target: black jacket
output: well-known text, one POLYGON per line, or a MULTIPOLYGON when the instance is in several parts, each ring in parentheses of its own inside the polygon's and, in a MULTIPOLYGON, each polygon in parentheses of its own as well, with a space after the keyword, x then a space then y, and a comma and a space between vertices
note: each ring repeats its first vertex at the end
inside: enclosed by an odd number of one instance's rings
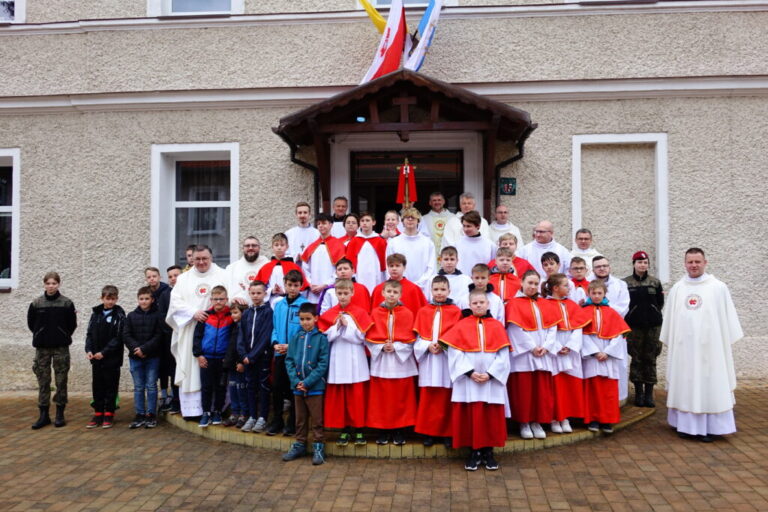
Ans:
POLYGON ((92 359, 90 364, 100 366, 104 368, 116 368, 122 366, 123 358, 123 351, 121 335, 126 316, 124 310, 117 304, 105 315, 104 306, 101 304, 94 307, 88 326, 85 343, 85 352, 95 354, 101 352, 104 357, 100 360, 92 359))
POLYGON ((660 281, 656 278, 648 274, 640 278, 635 273, 622 279, 627 283, 630 299, 629 310, 625 318, 626 323, 633 329, 658 326, 662 324, 662 312, 664 301, 663 289, 660 281))
POLYGON ((237 349, 237 343, 239 332, 239 323, 233 323, 230 332, 229 341, 226 354, 222 363, 224 371, 236 371, 236 366, 240 361, 237 349))
POLYGON ((160 353, 160 339, 162 332, 162 324, 165 320, 161 320, 158 309, 154 306, 147 311, 144 311, 139 307, 127 315, 124 325, 122 338, 131 359, 142 359, 133 354, 135 348, 140 348, 146 358, 159 357, 160 353))
POLYGON ((72 336, 77 326, 75 306, 70 299, 57 292, 51 296, 45 294, 35 299, 29 306, 27 317, 28 327, 33 334, 33 339, 32 343, 35 348, 52 348, 69 346, 72 342, 72 336))
POLYGON ((163 331, 167 334, 172 334, 172 329, 165 321, 170 303, 170 296, 172 289, 169 285, 160 281, 158 289, 152 292, 154 303, 158 309, 158 313, 163 321, 163 331))
POLYGON ((238 326, 238 339, 237 343, 238 359, 238 363, 248 357, 250 364, 262 357, 272 357, 272 352, 271 335, 273 327, 273 312, 268 302, 257 307, 251 306, 243 313, 242 318, 238 326))

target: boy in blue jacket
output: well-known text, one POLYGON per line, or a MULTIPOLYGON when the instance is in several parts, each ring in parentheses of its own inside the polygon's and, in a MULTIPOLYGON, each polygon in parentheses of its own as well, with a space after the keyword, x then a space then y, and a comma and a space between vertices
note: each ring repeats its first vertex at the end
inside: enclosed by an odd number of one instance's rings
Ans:
POLYGON ((296 441, 283 457, 283 461, 291 461, 305 455, 308 436, 310 417, 312 422, 313 440, 313 452, 312 465, 319 465, 324 463, 323 399, 329 363, 330 350, 327 337, 317 329, 316 305, 309 303, 300 305, 299 314, 301 330, 292 337, 289 343, 285 363, 295 401, 297 430, 296 441))
POLYGON ((228 303, 228 297, 226 288, 222 286, 215 286, 211 291, 212 309, 206 311, 208 319, 195 325, 192 351, 197 360, 200 367, 202 405, 203 414, 198 425, 203 428, 208 427, 211 423, 215 425, 221 424, 222 420, 221 412, 223 408, 226 395, 226 388, 223 382, 225 373, 223 366, 223 360, 227 352, 233 322, 228 303))
POLYGON ((283 277, 285 296, 273 304, 273 328, 271 336, 275 359, 272 387, 273 418, 266 435, 274 436, 283 430, 284 435, 289 436, 295 434, 295 410, 292 389, 285 366, 285 355, 288 349, 289 341, 302 329, 299 320, 299 307, 308 301, 300 293, 304 283, 302 273, 296 270, 291 270, 283 277), (287 424, 283 421, 283 401, 287 399, 290 403, 289 414, 287 424))
POLYGON ((260 281, 251 281, 248 291, 252 304, 244 313, 239 326, 237 346, 238 356, 245 369, 249 417, 241 429, 244 432, 263 432, 266 427, 266 418, 269 412, 270 388, 270 368, 272 356, 271 335, 273 328, 273 312, 268 303, 264 302, 266 294, 266 285, 260 281))

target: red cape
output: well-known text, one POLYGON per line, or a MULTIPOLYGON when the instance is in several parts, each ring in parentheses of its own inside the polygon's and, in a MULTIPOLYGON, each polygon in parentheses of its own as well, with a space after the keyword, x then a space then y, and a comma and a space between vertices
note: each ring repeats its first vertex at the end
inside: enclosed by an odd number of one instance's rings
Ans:
POLYGON ((528 261, 523 258, 515 257, 513 260, 513 266, 515 267, 517 276, 521 278, 527 270, 536 270, 528 261))
MULTIPOLYGON (((402 294, 400 300, 411 312, 415 316, 421 308, 427 304, 427 300, 419 287, 407 279, 403 277, 400 281, 402 288, 402 294)), ((383 282, 376 286, 371 294, 371 311, 378 307, 384 300, 382 293, 385 283, 383 282)))
POLYGON ((300 272, 303 279, 303 283, 301 289, 302 290, 309 288, 309 284, 303 271, 297 264, 292 261, 283 261, 275 259, 274 258, 260 268, 256 276, 255 280, 261 281, 268 284, 275 267, 279 265, 283 268, 284 275, 292 270, 296 270, 300 272))
POLYGON ((492 318, 480 318, 472 315, 462 319, 452 328, 441 337, 440 341, 453 348, 466 352, 480 352, 481 350, 488 353, 494 353, 505 347, 511 347, 507 334, 502 324, 498 321, 492 318), (482 350, 478 333, 480 328, 484 329, 485 348, 482 350))
POLYGON ((488 281, 493 285, 494 292, 498 295, 498 291, 501 290, 500 282, 503 278, 504 281, 504 297, 500 297, 505 304, 510 300, 514 298, 517 293, 521 288, 521 283, 518 277, 511 273, 492 273, 488 281))
POLYGON ((588 335, 596 335, 602 339, 611 339, 631 331, 631 330, 619 313, 609 306, 598 306, 591 304, 582 308, 588 313, 591 322, 583 328, 583 334, 588 335), (602 315, 602 323, 598 332, 595 321, 598 307, 602 315))
POLYGON ((390 314, 394 314, 393 333, 393 341, 397 341, 407 343, 413 343, 415 340, 415 335, 413 329, 413 315, 409 309, 404 306, 399 305, 391 310, 382 306, 375 307, 372 311, 371 315, 373 323, 366 335, 366 340, 373 343, 384 343, 389 339, 388 324, 390 314))
POLYGON ((560 313, 548 300, 540 297, 535 300, 536 304, 539 308, 541 315, 542 325, 537 325, 536 318, 533 309, 533 300, 527 297, 515 297, 507 303, 505 310, 507 323, 512 323, 527 331, 532 331, 542 329, 549 328, 557 324, 560 320, 560 313))
POLYGON ((586 293, 588 290, 589 282, 586 278, 579 281, 574 278, 571 278, 571 282, 577 287, 583 288, 586 293))
POLYGON ((589 311, 581 307, 575 302, 569 299, 554 299, 550 298, 549 300, 553 302, 561 318, 558 324, 558 330, 573 330, 582 328, 592 321, 589 311), (560 304, 564 304, 566 308, 566 312, 564 316, 562 309, 559 307, 560 304))
POLYGON ((354 321, 358 329, 364 333, 371 327, 372 321, 370 316, 367 311, 351 303, 347 308, 343 308, 338 304, 327 311, 318 318, 318 327, 323 333, 334 324, 342 313, 346 313, 350 315, 354 321))
POLYGON ((367 238, 360 236, 356 236, 347 244, 346 249, 345 257, 353 262, 354 268, 357 268, 358 256, 360 251, 366 242, 370 243, 376 252, 380 265, 380 270, 383 271, 386 269, 386 253, 387 243, 385 239, 380 236, 378 236, 367 238))
POLYGON ((338 260, 344 257, 345 246, 341 240, 330 236, 325 239, 320 237, 307 247, 301 256, 302 261, 309 263, 313 253, 321 244, 325 244, 327 248, 331 261, 335 265, 338 260))
POLYGON ((453 304, 449 305, 440 305, 428 304, 420 309, 417 313, 413 329, 421 338, 427 341, 433 341, 432 339, 434 318, 437 311, 440 310, 441 314, 439 334, 439 337, 456 324, 461 318, 462 313, 458 306, 453 304))

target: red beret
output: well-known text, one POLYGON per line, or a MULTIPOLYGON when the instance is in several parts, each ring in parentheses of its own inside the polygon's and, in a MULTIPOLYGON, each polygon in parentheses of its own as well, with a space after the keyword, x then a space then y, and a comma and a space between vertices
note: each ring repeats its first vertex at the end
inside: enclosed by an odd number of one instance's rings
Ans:
POLYGON ((649 257, 647 253, 643 251, 639 251, 635 253, 634 253, 632 257, 632 261, 633 263, 638 260, 649 259, 649 257))

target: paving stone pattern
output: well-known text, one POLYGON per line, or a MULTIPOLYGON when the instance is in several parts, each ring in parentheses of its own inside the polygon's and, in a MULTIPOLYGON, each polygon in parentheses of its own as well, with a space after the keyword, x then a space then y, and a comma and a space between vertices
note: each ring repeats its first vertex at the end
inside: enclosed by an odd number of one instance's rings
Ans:
POLYGON ((0 394, 0 511, 32 510, 93 511, 133 510, 328 511, 438 510, 442 512, 467 510, 678 511, 768 511, 768 385, 762 381, 741 382, 737 394, 736 418, 740 433, 709 444, 681 440, 665 423, 666 410, 661 406, 656 414, 614 435, 571 445, 499 456, 500 471, 467 473, 459 460, 446 458, 397 460, 332 458, 323 466, 313 467, 308 459, 286 463, 273 451, 214 441, 183 432, 163 422, 154 430, 129 430, 127 426, 133 415, 127 398, 117 414, 117 424, 110 430, 83 428, 90 417, 86 395, 71 395, 66 428, 28 429, 36 416, 34 394, 0 394))

